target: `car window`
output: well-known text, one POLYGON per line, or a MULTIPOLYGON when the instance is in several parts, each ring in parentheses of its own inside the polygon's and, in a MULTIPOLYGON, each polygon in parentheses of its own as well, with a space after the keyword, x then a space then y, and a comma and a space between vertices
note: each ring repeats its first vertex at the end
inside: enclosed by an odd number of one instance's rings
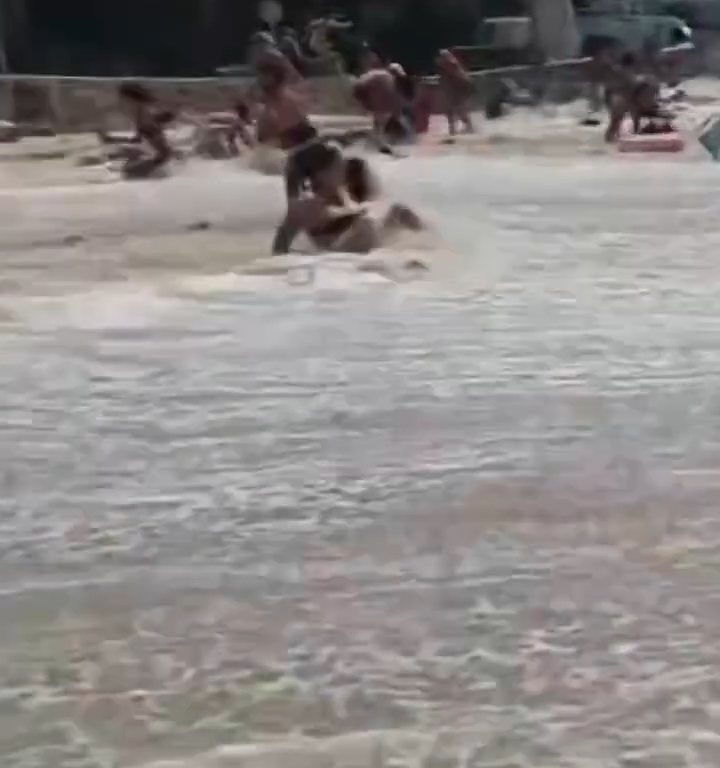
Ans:
POLYGON ((678 45, 687 42, 687 35, 684 29, 680 27, 674 27, 671 32, 670 37, 670 41, 671 45, 678 45))

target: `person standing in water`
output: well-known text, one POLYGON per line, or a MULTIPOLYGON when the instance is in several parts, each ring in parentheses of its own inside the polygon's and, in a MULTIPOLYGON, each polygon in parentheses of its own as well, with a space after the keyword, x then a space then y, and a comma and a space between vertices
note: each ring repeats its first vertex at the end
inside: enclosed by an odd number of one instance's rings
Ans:
POLYGON ((618 139, 624 122, 627 117, 631 118, 633 133, 670 133, 673 129, 668 115, 663 114, 659 104, 660 87, 658 82, 654 77, 642 74, 635 56, 631 53, 626 53, 618 64, 608 63, 606 67, 606 84, 605 99, 609 114, 609 121, 605 136, 606 142, 614 142, 618 139))
POLYGON ((366 112, 373 118, 373 136, 381 152, 393 155, 390 145, 393 141, 410 136, 412 132, 406 122, 403 110, 405 104, 397 86, 396 76, 387 68, 376 68, 368 71, 356 79, 353 84, 353 95, 366 112))
POLYGON ((463 124, 467 133, 473 133, 474 127, 469 112, 468 103, 475 90, 470 76, 455 55, 449 49, 442 49, 439 53, 436 60, 439 77, 439 95, 447 118, 450 136, 455 137, 458 119, 463 124))
POLYGON ((259 143, 272 145, 284 150, 288 153, 285 171, 285 184, 288 201, 297 198, 300 194, 312 168, 312 149, 321 141, 318 132, 310 120, 308 108, 308 97, 290 84, 290 74, 282 58, 270 57, 260 60, 257 66, 257 78, 261 96, 261 108, 257 121, 257 139, 259 143))
POLYGON ((377 220, 370 216, 366 204, 377 195, 377 187, 365 162, 356 158, 346 159, 339 148, 331 144, 316 144, 312 152, 312 170, 310 176, 311 194, 290 202, 287 213, 276 234, 272 249, 274 255, 287 254, 297 234, 305 233, 320 250, 365 253, 381 246, 390 234, 399 230, 419 230, 425 227, 415 212, 404 206, 393 205, 383 219, 377 220))
POLYGON ((412 141, 416 139, 414 106, 417 96, 417 82, 415 78, 407 74, 403 66, 397 62, 393 62, 388 66, 388 70, 394 78, 396 91, 400 101, 400 120, 388 129, 386 125, 386 131, 392 138, 396 137, 397 141, 412 141))
POLYGON ((120 101, 126 109, 135 126, 135 134, 129 141, 101 133, 103 143, 124 143, 139 144, 143 147, 140 153, 131 153, 122 168, 122 174, 129 179, 142 179, 150 177, 166 165, 172 157, 172 150, 165 134, 165 127, 176 117, 172 111, 158 109, 156 100, 149 90, 139 83, 128 82, 122 84, 119 89, 120 101))

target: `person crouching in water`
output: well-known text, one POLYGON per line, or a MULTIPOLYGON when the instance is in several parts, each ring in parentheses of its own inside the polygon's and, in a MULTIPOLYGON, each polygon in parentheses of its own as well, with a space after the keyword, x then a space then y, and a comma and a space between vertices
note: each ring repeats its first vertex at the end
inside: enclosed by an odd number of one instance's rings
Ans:
POLYGON ((675 131, 669 117, 661 109, 659 104, 660 86, 655 78, 639 73, 635 56, 629 52, 623 56, 619 65, 609 65, 605 99, 609 113, 609 121, 605 136, 606 142, 613 142, 618 139, 624 122, 627 117, 631 119, 633 133, 666 133, 675 131))
POLYGON ((373 137, 380 151, 386 154, 393 154, 391 144, 403 139, 411 138, 414 134, 412 127, 408 125, 404 113, 404 101, 398 89, 396 76, 389 69, 382 68, 370 70, 356 79, 353 85, 353 95, 366 112, 373 118, 373 137))
POLYGON ((436 61, 439 78, 439 96, 447 118, 450 136, 455 137, 458 119, 463 125, 467 133, 472 133, 474 129, 468 106, 469 100, 474 92, 474 88, 471 77, 453 53, 449 49, 444 49, 439 52, 436 61))
POLYGON ((142 149, 139 153, 130 153, 120 172, 128 179, 144 179, 154 175, 168 164, 173 155, 172 150, 165 134, 165 127, 174 120, 175 115, 172 111, 158 109, 156 100, 149 90, 139 83, 123 83, 119 89, 120 100, 135 125, 135 135, 132 141, 141 145, 142 149))
POLYGON ((418 216, 406 206, 394 205, 380 222, 369 215, 366 204, 377 196, 377 187, 365 162, 357 158, 346 159, 339 147, 331 144, 316 144, 309 159, 312 163, 310 177, 311 195, 291 202, 286 216, 277 231, 273 245, 273 254, 284 254, 288 252, 296 236, 304 232, 320 250, 365 253, 381 246, 392 232, 403 229, 418 230, 425 228, 418 216))
POLYGON ((308 113, 307 97, 288 83, 288 71, 281 59, 267 58, 257 64, 257 78, 261 93, 261 110, 257 120, 257 139, 259 143, 272 145, 284 150, 288 153, 285 169, 285 183, 287 199, 291 201, 300 195, 310 174, 311 164, 308 158, 312 156, 313 149, 321 141, 318 132, 311 122, 308 113))
POLYGON ((193 153, 199 156, 214 159, 223 159, 237 157, 241 154, 241 144, 249 148, 255 145, 250 108, 245 100, 241 99, 234 104, 232 110, 226 113, 213 113, 204 118, 190 119, 196 127, 197 132, 193 149, 193 153))

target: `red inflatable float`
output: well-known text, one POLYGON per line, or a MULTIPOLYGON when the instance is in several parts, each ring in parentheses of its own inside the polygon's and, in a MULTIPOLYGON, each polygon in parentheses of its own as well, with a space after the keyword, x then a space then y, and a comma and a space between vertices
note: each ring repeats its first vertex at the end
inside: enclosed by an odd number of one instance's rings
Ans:
POLYGON ((618 145, 619 151, 627 153, 675 153, 683 151, 685 147, 685 141, 678 133, 674 132, 668 133, 627 135, 621 137, 618 141, 618 145))

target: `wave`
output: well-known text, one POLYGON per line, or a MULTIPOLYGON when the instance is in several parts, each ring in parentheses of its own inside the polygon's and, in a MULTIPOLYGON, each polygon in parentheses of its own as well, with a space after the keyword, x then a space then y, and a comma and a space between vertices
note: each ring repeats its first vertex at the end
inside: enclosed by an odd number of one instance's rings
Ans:
POLYGON ((64 329, 101 331, 119 329, 139 329, 156 325, 163 316, 180 308, 181 304, 177 298, 162 293, 154 287, 143 285, 114 285, 97 287, 87 291, 70 293, 65 295, 14 297, 5 300, 4 306, 0 307, 0 316, 5 313, 13 320, 23 325, 26 329, 36 332, 50 332, 64 329))

